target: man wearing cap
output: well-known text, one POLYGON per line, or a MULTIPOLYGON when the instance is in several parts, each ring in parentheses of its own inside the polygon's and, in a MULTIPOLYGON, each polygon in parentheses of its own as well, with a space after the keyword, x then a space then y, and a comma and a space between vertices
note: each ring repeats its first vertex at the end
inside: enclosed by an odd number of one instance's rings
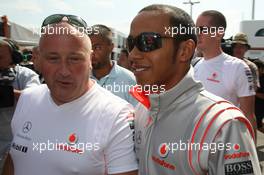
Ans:
POLYGON ((244 61, 249 67, 252 73, 253 78, 254 88, 256 90, 260 87, 259 78, 258 69, 256 65, 252 62, 246 58, 244 56, 246 51, 247 52, 249 48, 250 50, 250 46, 248 43, 248 39, 246 34, 241 32, 239 33, 238 33, 233 37, 232 46, 232 50, 233 56, 238 58, 244 61))

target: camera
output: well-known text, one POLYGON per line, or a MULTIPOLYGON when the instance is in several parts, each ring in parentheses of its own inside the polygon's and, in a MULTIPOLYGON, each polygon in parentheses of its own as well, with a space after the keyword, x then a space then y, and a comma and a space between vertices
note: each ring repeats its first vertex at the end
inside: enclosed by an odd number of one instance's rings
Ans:
POLYGON ((15 79, 16 73, 14 69, 15 68, 10 68, 6 69, 0 70, 0 85, 11 85, 12 83, 15 79))
POLYGON ((14 69, 15 68, 7 68, 9 69, 0 70, 0 108, 10 107, 14 106, 14 92, 12 84, 15 79, 16 73, 14 69))
POLYGON ((221 44, 221 45, 223 52, 228 53, 226 54, 232 55, 233 54, 232 51, 232 37, 231 37, 227 39, 222 39, 221 44))

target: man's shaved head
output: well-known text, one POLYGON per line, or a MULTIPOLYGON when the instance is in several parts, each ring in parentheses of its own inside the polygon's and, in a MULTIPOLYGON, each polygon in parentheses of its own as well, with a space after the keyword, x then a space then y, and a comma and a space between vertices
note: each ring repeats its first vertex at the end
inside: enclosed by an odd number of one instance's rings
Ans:
POLYGON ((41 36, 39 43, 40 48, 39 46, 40 52, 42 48, 41 45, 43 43, 43 39, 50 37, 54 37, 55 35, 70 36, 74 37, 78 40, 82 42, 86 47, 87 51, 91 52, 92 48, 91 40, 90 40, 89 36, 84 33, 84 31, 81 31, 71 25, 66 22, 60 22, 62 23, 54 24, 50 25, 45 27, 45 31, 41 36))

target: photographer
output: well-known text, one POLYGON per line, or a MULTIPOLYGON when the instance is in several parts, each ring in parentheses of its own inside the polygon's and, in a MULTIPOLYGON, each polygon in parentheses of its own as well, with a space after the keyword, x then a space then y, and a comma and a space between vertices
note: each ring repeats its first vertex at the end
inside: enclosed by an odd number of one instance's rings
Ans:
POLYGON ((22 61, 22 56, 14 42, 6 38, 0 38, 0 134, 0 171, 1 173, 5 155, 9 148, 12 138, 10 122, 11 122, 15 107, 16 102, 20 95, 22 90, 30 87, 35 86, 40 84, 37 74, 28 68, 17 65, 22 61))

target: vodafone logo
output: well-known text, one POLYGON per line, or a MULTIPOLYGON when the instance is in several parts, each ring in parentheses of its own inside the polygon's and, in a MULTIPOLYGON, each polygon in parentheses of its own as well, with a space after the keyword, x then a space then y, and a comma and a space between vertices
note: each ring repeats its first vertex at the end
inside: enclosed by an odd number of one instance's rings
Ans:
POLYGON ((238 153, 228 154, 224 155, 224 159, 227 159, 225 160, 230 159, 239 159, 245 157, 249 157, 250 155, 250 153, 248 152, 240 152, 238 153))
POLYGON ((213 77, 214 79, 218 77, 216 76, 218 76, 216 72, 215 71, 212 75, 212 79, 213 77))
POLYGON ((207 80, 218 83, 220 83, 220 81, 216 79, 218 78, 218 74, 215 72, 213 72, 210 77, 207 78, 207 80))
POLYGON ((78 136, 74 133, 73 133, 69 135, 68 139, 68 143, 71 145, 72 145, 76 144, 78 140, 78 136))
POLYGON ((234 144, 233 147, 235 151, 239 151, 240 149, 240 145, 238 144, 234 144))
POLYGON ((166 143, 162 143, 159 147, 158 152, 160 157, 165 158, 167 157, 169 152, 169 148, 166 143))

